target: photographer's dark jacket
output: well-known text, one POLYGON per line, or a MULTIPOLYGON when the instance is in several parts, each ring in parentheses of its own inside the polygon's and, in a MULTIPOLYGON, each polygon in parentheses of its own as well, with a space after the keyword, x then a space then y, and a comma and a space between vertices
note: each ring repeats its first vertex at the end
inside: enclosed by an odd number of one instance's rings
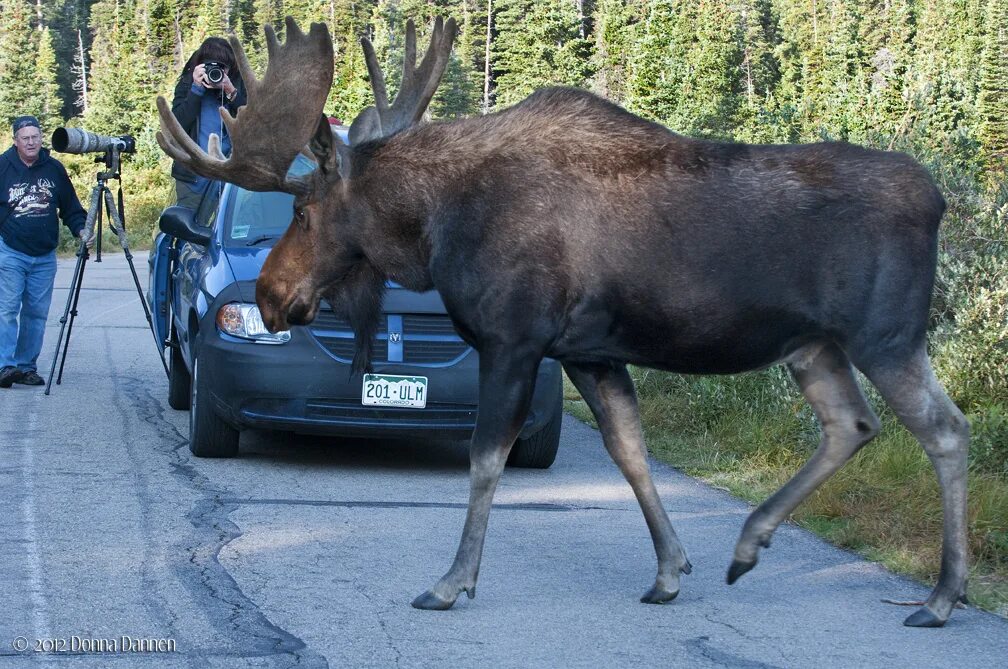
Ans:
POLYGON ((48 149, 41 149, 38 159, 31 167, 26 166, 18 155, 16 147, 12 146, 0 156, 0 235, 7 246, 22 253, 33 256, 40 256, 55 250, 59 240, 59 217, 76 237, 84 227, 86 216, 63 165, 51 156, 48 149))
MULTIPOLYGON (((186 69, 179 78, 175 88, 172 106, 172 111, 182 127, 195 142, 199 145, 200 125, 200 118, 203 101, 205 96, 220 94, 216 89, 206 89, 202 95, 194 90, 192 71, 186 69)), ((234 116, 238 108, 246 104, 246 91, 239 74, 236 71, 230 79, 237 93, 233 101, 223 100, 223 106, 234 116)), ((175 179, 189 183, 197 183, 198 176, 176 160, 172 167, 171 175, 175 179)), ((201 146, 205 151, 206 145, 201 146)))

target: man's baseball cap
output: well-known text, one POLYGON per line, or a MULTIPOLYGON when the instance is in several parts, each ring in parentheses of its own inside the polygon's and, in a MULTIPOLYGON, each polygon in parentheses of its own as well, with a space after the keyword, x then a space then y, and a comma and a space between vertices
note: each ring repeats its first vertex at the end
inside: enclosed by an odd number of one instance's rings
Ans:
POLYGON ((17 134, 18 131, 26 127, 33 126, 41 130, 39 121, 36 117, 29 115, 24 115, 16 118, 13 122, 13 134, 17 134))

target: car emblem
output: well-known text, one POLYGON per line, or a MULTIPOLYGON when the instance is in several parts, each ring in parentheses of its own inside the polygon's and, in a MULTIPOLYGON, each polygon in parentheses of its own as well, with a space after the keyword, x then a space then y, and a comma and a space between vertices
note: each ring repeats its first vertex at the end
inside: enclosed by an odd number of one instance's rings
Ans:
POLYGON ((389 339, 390 343, 399 343, 401 340, 401 333, 390 333, 389 335, 389 339))

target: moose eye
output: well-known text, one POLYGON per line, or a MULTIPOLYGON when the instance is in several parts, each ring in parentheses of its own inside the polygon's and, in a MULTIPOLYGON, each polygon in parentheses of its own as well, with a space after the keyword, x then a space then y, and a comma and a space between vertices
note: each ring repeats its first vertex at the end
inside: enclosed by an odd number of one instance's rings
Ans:
POLYGON ((297 223, 303 224, 305 219, 305 213, 303 208, 299 207, 294 207, 294 218, 297 223))

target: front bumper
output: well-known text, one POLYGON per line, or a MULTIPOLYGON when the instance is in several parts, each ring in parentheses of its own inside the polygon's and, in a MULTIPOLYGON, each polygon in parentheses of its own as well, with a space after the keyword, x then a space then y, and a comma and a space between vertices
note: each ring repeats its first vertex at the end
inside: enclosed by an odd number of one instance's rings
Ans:
MULTIPOLYGON (((293 328, 290 342, 280 345, 256 344, 222 334, 210 323, 202 336, 198 350, 201 377, 205 379, 213 408, 221 417, 239 429, 275 429, 310 434, 363 437, 469 438, 477 420, 479 355, 472 349, 451 366, 396 363, 374 363, 374 373, 428 377, 428 400, 425 409, 364 406, 361 401, 362 375, 350 373, 350 365, 331 356, 305 327, 293 328)), ((539 370, 532 404, 520 436, 525 437, 543 428, 560 408, 561 368, 555 360, 544 360, 539 370)))

